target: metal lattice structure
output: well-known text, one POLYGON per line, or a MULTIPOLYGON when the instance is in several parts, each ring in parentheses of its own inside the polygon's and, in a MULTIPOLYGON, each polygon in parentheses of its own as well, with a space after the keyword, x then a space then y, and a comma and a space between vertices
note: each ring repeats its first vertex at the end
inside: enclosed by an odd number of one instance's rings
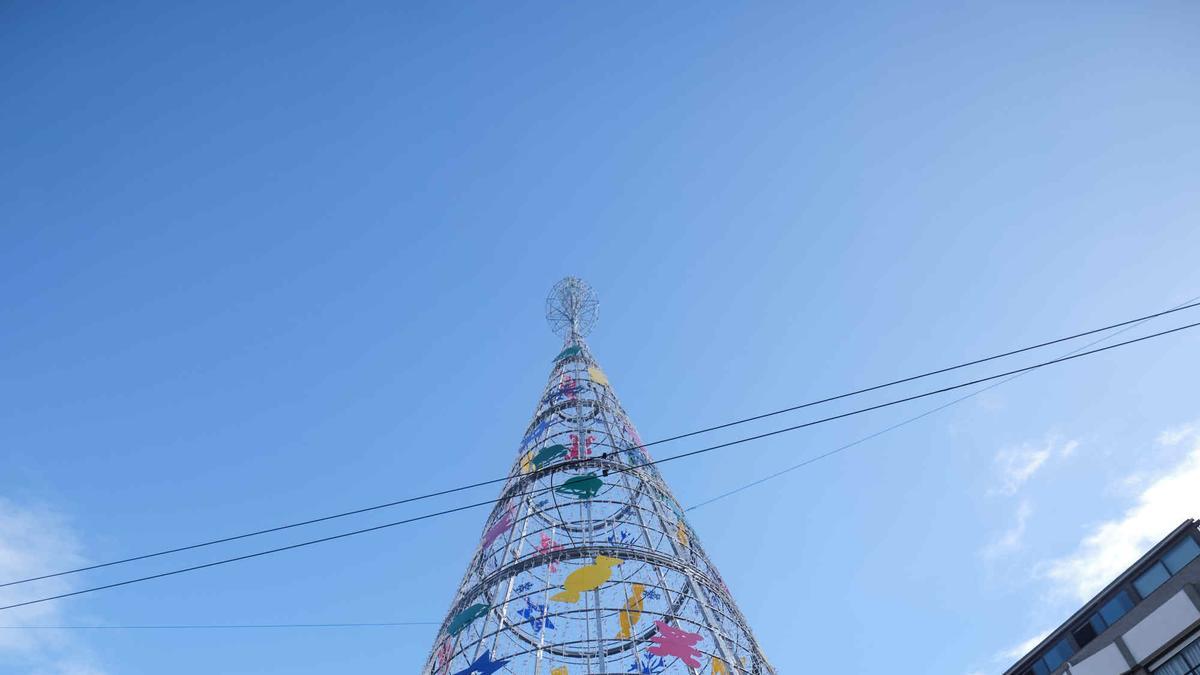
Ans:
POLYGON ((596 298, 584 281, 569 276, 556 285, 547 300, 547 321, 565 340, 501 493, 423 669, 423 675, 590 675, 607 673, 775 675, 728 590, 649 455, 603 372, 582 339, 596 318, 596 298))

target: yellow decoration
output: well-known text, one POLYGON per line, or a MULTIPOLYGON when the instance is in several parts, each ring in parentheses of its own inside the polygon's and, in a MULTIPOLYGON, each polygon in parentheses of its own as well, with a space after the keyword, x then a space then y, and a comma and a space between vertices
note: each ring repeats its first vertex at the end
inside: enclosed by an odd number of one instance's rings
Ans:
POLYGON ((687 530, 682 521, 678 521, 677 524, 677 539, 680 543, 682 545, 686 547, 689 545, 689 538, 687 530))
POLYGON ((578 602, 581 592, 597 589, 611 577, 613 566, 624 562, 619 559, 602 555, 596 557, 593 564, 576 570, 566 577, 564 584, 564 591, 550 597, 552 601, 571 603, 578 602))
POLYGON ((530 451, 524 455, 521 460, 520 469, 522 474, 529 473, 533 468, 532 460, 533 460, 535 453, 530 451))
POLYGON ((560 666, 552 669, 550 675, 568 675, 568 670, 567 666, 560 666))
POLYGON ((617 639, 628 639, 632 637, 632 627, 639 622, 644 606, 644 585, 635 583, 632 586, 632 592, 624 607, 619 613, 619 622, 621 629, 616 636, 617 639))
POLYGON ((588 371, 590 377, 592 381, 602 385, 608 386, 609 382, 604 372, 599 368, 595 366, 589 366, 588 371))
POLYGON ((730 672, 727 665, 722 661, 716 657, 713 657, 711 671, 712 675, 729 675, 730 672))

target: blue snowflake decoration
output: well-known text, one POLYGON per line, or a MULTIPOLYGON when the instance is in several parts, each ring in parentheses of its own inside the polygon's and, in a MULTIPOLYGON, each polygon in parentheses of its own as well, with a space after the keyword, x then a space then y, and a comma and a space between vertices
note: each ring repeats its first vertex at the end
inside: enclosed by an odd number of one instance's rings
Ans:
POLYGON ((513 589, 518 593, 523 593, 527 592, 533 588, 533 582, 526 582, 521 584, 513 589))
POLYGON ((643 592, 643 597, 647 599, 652 599, 656 600, 661 599, 661 594, 653 589, 645 589, 643 592))
POLYGON ((641 466, 647 463, 648 460, 641 448, 636 446, 627 449, 626 453, 630 463, 636 466, 641 466))
POLYGON ((528 598, 526 598, 527 608, 518 610, 517 614, 527 619, 531 627, 534 632, 540 634, 544 628, 554 630, 555 626, 549 618, 544 616, 546 607, 540 604, 534 603, 528 598))
POLYGON ((620 539, 618 543, 616 540, 617 534, 610 534, 607 539, 608 543, 613 544, 619 543, 624 544, 630 538, 630 534, 624 530, 620 530, 619 535, 620 539))
POLYGON ((707 589, 702 590, 712 606, 719 610, 724 611, 724 603, 718 594, 707 589))
POLYGON ((657 659, 653 658, 647 658, 633 661, 626 672, 631 673, 637 673, 643 675, 656 675, 663 672, 666 668, 665 657, 657 657, 657 659))

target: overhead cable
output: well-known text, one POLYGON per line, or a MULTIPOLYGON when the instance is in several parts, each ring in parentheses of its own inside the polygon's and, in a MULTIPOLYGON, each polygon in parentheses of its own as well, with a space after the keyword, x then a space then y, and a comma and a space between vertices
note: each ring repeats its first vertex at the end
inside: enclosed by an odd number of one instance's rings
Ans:
MULTIPOLYGON (((788 427, 650 461, 638 466, 626 466, 611 470, 612 474, 638 470, 643 466, 656 465, 696 456, 717 450, 814 426, 917 400, 1069 361, 1194 328, 1200 325, 1200 321, 1106 346, 1020 368, 917 394, 788 427)), ((1 611, 138 583, 213 567, 346 538, 497 503, 502 497, 379 525, 248 554, 132 579, 78 590, 2 606, 1 611)), ((586 463, 593 460, 583 459, 563 463, 586 463)))
MULTIPOLYGON (((992 383, 959 397, 845 444, 734 488, 713 497, 686 507, 685 511, 690 512, 726 498, 837 454, 965 401, 1025 375, 1031 371, 1024 371, 992 383)), ((1066 355, 1072 355, 1095 345, 1100 344, 1132 329, 1151 319, 1153 315, 1139 321, 1130 322, 1119 330, 1067 352, 1066 355)), ((1196 296, 1169 311, 1185 309, 1200 300, 1200 296, 1196 296)))
MULTIPOLYGON (((776 416, 961 369, 1114 329, 1135 324, 1200 306, 1200 302, 1193 302, 1178 307, 1028 346, 860 389, 672 436, 645 443, 641 447, 649 447, 776 416)), ((0 588, 114 566, 193 550, 389 508, 508 481, 509 476, 504 476, 338 513, 200 542, 37 576, 0 583, 0 588)))

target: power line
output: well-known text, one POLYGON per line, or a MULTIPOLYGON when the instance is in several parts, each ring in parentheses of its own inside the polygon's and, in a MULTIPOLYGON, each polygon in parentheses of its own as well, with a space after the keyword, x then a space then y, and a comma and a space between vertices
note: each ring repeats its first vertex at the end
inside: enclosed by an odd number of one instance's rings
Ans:
MULTIPOLYGON (((645 443, 641 447, 649 447, 743 424, 859 395, 1011 356, 1113 329, 1138 323, 1200 306, 1199 301, 1152 314, 986 357, 977 359, 841 394, 820 399, 645 443)), ((338 519, 393 507, 508 481, 505 476, 348 511, 196 543, 38 576, 1 583, 1 588, 154 558, 338 519)))
MULTIPOLYGON (((641 466, 658 465, 773 436, 873 411, 1037 369, 1160 337, 1200 326, 1200 321, 1099 348, 1061 357, 1029 366, 961 383, 780 429, 647 462, 641 466)), ((12 604, 0 607, 1 611, 138 583, 259 557, 359 535, 496 503, 502 499, 498 498, 380 525, 225 559, 151 575, 12 604)), ((612 473, 624 473, 641 467, 629 466, 611 470, 612 473)), ((585 463, 591 460, 582 459, 572 463, 585 463)))
POLYGON ((1067 336, 998 354, 911 376, 837 395, 797 405, 670 437, 644 444, 646 447, 681 439, 819 405, 917 380, 1053 345, 1117 328, 1147 321, 1151 319, 1200 306, 1200 297, 1197 302, 1180 306, 1160 312, 1067 336))
MULTIPOLYGON (((945 403, 843 445, 747 483, 685 508, 689 512, 729 497, 756 486, 837 454, 974 397, 1027 374, 1027 370, 998 381, 945 403)), ((1111 334, 1085 344, 1065 354, 1072 355, 1113 338, 1134 328, 1154 317, 1152 316, 1140 321, 1130 322, 1123 328, 1111 334)), ((1194 302, 1200 301, 1199 295, 1175 307, 1171 312, 1191 307, 1194 302)))

